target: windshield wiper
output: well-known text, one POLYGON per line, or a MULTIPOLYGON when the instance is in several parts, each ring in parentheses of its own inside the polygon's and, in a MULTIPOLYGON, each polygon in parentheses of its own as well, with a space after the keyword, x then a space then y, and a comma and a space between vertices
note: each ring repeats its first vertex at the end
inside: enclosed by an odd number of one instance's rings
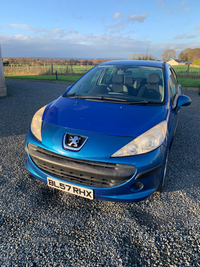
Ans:
POLYGON ((66 97, 74 97, 75 95, 75 93, 71 94, 66 94, 66 97))
POLYGON ((126 104, 131 105, 140 105, 157 104, 162 104, 162 102, 160 101, 146 101, 148 100, 138 101, 128 102, 127 100, 123 99, 107 97, 99 96, 85 96, 87 95, 81 96, 79 94, 79 96, 74 93, 73 94, 69 94, 65 96, 68 97, 72 97, 80 99, 102 100, 114 101, 119 102, 126 102, 126 104))
POLYGON ((120 102, 127 102, 127 100, 123 99, 112 98, 100 96, 77 96, 77 98, 82 99, 92 99, 96 100, 94 99, 101 100, 108 100, 120 102))
POLYGON ((143 101, 139 101, 129 102, 126 104, 131 105, 140 105, 155 104, 162 104, 162 102, 160 101, 149 101, 145 100, 143 101))

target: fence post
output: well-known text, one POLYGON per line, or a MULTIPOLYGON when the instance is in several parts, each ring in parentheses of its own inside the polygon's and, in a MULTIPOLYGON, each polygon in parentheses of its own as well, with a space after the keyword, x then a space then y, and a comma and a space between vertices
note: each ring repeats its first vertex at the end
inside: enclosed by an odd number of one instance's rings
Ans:
POLYGON ((54 74, 56 75, 56 81, 57 79, 57 69, 54 74))
POLYGON ((3 65, 1 51, 1 46, 0 49, 0 97, 2 96, 6 96, 7 94, 5 79, 3 65))
POLYGON ((53 75, 53 63, 51 63, 51 75, 53 75))

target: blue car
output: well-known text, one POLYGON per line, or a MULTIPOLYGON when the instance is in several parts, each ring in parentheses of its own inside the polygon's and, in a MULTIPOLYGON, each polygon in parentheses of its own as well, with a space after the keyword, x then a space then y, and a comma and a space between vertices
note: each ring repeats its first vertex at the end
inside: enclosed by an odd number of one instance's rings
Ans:
POLYGON ((93 68, 67 89, 65 93, 56 100, 37 111, 33 117, 30 128, 26 136, 26 168, 36 178, 46 183, 50 187, 89 199, 97 199, 109 201, 131 202, 144 200, 156 191, 162 192, 164 188, 168 158, 177 126, 181 106, 188 106, 192 101, 183 94, 175 73, 171 66, 165 62, 145 61, 135 61, 112 61, 101 64, 93 68))

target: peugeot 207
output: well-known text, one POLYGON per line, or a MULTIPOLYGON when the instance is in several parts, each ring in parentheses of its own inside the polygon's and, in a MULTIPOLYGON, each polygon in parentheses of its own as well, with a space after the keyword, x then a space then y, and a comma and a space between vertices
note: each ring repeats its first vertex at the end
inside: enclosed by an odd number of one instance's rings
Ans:
POLYGON ((64 94, 54 101, 38 110, 33 117, 30 128, 26 136, 26 151, 27 155, 26 166, 29 172, 35 177, 46 183, 49 187, 90 199, 129 202, 143 200, 156 191, 162 192, 165 182, 168 159, 178 121, 181 106, 188 106, 192 101, 183 94, 175 73, 169 64, 161 62, 147 61, 111 61, 99 65, 93 68, 80 78, 77 82, 70 86, 64 94))

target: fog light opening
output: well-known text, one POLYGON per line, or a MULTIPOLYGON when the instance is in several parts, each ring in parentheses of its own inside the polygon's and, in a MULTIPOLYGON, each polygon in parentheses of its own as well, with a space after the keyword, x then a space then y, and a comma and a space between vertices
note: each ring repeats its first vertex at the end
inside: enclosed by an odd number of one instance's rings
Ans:
POLYGON ((135 192, 141 190, 144 186, 144 184, 140 182, 137 182, 131 185, 131 191, 135 192))

